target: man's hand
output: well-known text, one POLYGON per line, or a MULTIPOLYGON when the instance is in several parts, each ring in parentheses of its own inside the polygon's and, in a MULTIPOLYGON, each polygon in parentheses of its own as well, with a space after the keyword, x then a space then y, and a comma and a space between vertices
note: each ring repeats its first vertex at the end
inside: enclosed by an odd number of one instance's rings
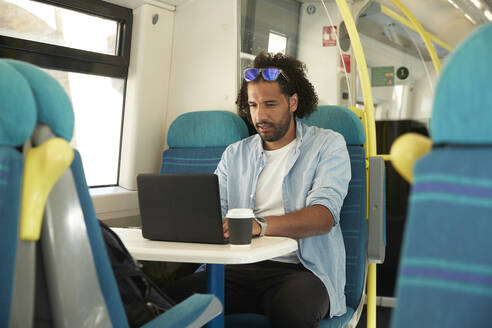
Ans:
POLYGON ((224 238, 229 238, 229 231, 228 222, 228 218, 223 218, 223 228, 224 238))
POLYGON ((254 219, 253 218, 252 232, 252 236, 257 237, 255 236, 259 236, 261 231, 261 227, 258 222, 254 219))
MULTIPOLYGON (((261 229, 260 225, 253 219, 252 232, 252 236, 259 236, 261 229)), ((224 238, 229 238, 229 231, 228 222, 228 218, 223 218, 223 228, 224 238)))

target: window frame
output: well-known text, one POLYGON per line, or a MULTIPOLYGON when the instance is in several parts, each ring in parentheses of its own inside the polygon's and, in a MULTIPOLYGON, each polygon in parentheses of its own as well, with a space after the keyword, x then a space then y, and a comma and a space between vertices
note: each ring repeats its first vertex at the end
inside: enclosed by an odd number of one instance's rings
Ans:
POLYGON ((8 58, 21 60, 45 68, 118 78, 127 78, 130 59, 131 37, 132 33, 133 13, 131 9, 104 2, 90 2, 82 0, 33 0, 35 1, 96 16, 113 20, 117 22, 116 55, 110 55, 39 42, 0 35, 0 58, 8 58))
POLYGON ((101 1, 97 2, 82 0, 32 0, 34 1, 95 16, 117 21, 116 51, 114 55, 110 55, 40 42, 0 35, 0 58, 6 58, 20 60, 48 69, 87 74, 107 77, 124 79, 121 131, 119 146, 117 177, 115 185, 97 185, 89 188, 98 188, 119 186, 124 117, 125 113, 126 88, 130 59, 130 55, 133 19, 133 11, 128 8, 101 1))

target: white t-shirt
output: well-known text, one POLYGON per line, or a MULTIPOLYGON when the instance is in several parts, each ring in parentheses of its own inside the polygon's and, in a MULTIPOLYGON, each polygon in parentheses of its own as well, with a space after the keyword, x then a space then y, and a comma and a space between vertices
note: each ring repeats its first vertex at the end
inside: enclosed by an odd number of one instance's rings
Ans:
MULTIPOLYGON (((282 196, 282 184, 286 174, 285 170, 288 157, 296 145, 296 139, 295 139, 287 145, 279 149, 270 151, 264 151, 265 157, 265 165, 258 179, 256 190, 256 199, 254 212, 256 216, 263 217, 273 215, 285 215, 282 196)), ((298 263, 300 262, 295 251, 288 254, 270 260, 291 263, 298 263)))

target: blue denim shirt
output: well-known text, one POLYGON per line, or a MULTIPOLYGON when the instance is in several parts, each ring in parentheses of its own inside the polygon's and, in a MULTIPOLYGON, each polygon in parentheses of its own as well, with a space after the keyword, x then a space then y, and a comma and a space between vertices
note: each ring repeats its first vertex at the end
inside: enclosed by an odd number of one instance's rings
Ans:
MULTIPOLYGON (((349 157, 344 138, 334 131, 315 127, 310 127, 296 120, 296 145, 286 164, 286 175, 282 184, 282 197, 285 214, 314 205, 322 205, 329 209, 335 220, 333 228, 325 234, 299 239, 297 254, 302 264, 320 278, 326 287, 330 298, 330 317, 342 315, 346 312, 346 304, 344 290, 346 280, 345 265, 345 248, 339 221, 340 210, 347 192, 351 174, 349 157)), ((224 218, 229 208, 254 208, 256 185, 262 169, 265 165, 262 140, 258 134, 230 145, 224 152, 215 173, 219 179, 222 214, 224 218)))

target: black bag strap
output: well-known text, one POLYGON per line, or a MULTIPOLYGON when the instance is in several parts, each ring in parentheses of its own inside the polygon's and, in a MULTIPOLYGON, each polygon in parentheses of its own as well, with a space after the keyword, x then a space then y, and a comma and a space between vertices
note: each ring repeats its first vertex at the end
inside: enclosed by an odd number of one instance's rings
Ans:
POLYGON ((142 293, 142 297, 147 300, 154 298, 157 296, 163 299, 172 306, 176 304, 171 298, 162 291, 158 285, 141 270, 141 264, 132 257, 117 234, 103 222, 99 220, 106 246, 108 249, 109 256, 113 255, 117 257, 116 261, 111 260, 114 275, 117 279, 132 278, 137 285, 143 288, 142 293))

